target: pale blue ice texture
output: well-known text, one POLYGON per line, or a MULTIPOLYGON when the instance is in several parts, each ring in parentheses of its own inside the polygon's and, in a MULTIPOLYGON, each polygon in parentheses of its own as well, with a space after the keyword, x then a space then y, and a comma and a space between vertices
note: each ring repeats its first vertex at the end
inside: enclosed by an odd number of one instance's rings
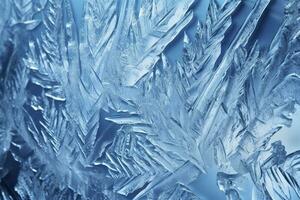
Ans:
POLYGON ((300 199, 300 126, 298 122, 300 118, 300 4, 297 0, 98 0, 3 0, 0 5, 0 32, 0 199, 92 199, 127 200, 131 199, 188 200, 192 199, 211 200, 271 200, 291 200, 300 199))

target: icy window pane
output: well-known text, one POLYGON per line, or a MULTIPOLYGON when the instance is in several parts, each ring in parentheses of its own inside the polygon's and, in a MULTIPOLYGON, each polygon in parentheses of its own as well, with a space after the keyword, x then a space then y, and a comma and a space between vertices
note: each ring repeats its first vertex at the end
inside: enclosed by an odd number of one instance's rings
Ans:
POLYGON ((53 0, 2 0, 0 6, 0 156, 0 199, 98 199, 136 200, 140 199, 177 200, 216 199, 291 200, 300 199, 300 144, 297 140, 300 94, 300 4, 298 0, 227 0, 53 0))

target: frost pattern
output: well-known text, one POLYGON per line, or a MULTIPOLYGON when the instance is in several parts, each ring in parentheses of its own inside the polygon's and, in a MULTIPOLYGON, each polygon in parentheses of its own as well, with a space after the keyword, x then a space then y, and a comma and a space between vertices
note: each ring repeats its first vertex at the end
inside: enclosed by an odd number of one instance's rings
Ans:
POLYGON ((272 2, 271 0, 257 0, 248 16, 228 47, 222 46, 228 39, 228 32, 232 26, 232 17, 245 1, 239 0, 229 0, 221 6, 214 0, 210 1, 206 21, 196 23, 195 38, 184 33, 182 54, 174 65, 165 54, 165 48, 192 22, 195 0, 144 0, 138 1, 84 0, 84 13, 79 24, 75 20, 70 0, 2 0, 0 7, 3 12, 0 17, 0 83, 0 148, 0 199, 175 199, 203 199, 191 189, 190 184, 214 165, 218 170, 216 183, 227 198, 233 200, 242 199, 239 185, 242 179, 250 179, 253 185, 252 199, 263 200, 276 199, 300 199, 299 151, 288 155, 280 141, 270 144, 271 139, 283 126, 291 126, 291 116, 295 111, 295 105, 300 103, 300 52, 300 3, 296 0, 286 0, 285 17, 269 48, 261 48, 255 38, 255 32, 272 2))

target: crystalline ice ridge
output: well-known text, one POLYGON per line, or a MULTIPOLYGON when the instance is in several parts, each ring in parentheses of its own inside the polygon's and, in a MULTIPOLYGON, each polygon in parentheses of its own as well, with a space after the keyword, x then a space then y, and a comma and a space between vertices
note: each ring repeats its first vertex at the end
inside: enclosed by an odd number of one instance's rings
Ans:
POLYGON ((291 126, 291 117, 300 101, 300 6, 299 0, 286 0, 284 14, 281 25, 269 46, 261 47, 256 32, 259 27, 264 25, 264 16, 273 2, 272 0, 261 0, 251 1, 253 6, 235 35, 228 34, 235 23, 231 20, 247 2, 242 0, 228 0, 221 5, 215 0, 210 1, 205 21, 194 23, 197 18, 193 13, 198 0, 84 0, 84 13, 75 22, 75 14, 70 0, 1 0, 0 27, 0 199, 99 199, 141 199, 178 200, 203 199, 200 188, 196 192, 193 182, 200 179, 211 168, 217 168, 215 183, 228 199, 287 200, 300 199, 300 150, 287 155, 285 147, 280 141, 270 142, 273 136, 284 126, 291 126), (182 35, 183 48, 180 57, 173 62, 166 53, 166 47, 175 48, 172 44, 182 35), (194 36, 186 32, 190 26, 196 26, 194 36), (252 188, 242 188, 242 183, 246 179, 252 188), (243 197, 244 190, 251 190, 251 197, 243 197))

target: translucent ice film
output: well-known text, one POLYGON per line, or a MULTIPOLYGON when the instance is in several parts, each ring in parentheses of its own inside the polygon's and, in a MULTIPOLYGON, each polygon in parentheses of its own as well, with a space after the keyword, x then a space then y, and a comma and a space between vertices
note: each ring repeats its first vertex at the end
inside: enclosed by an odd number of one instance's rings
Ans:
POLYGON ((0 200, 7 200, 296 200, 300 198, 300 0, 82 0, 0 0, 0 200))

